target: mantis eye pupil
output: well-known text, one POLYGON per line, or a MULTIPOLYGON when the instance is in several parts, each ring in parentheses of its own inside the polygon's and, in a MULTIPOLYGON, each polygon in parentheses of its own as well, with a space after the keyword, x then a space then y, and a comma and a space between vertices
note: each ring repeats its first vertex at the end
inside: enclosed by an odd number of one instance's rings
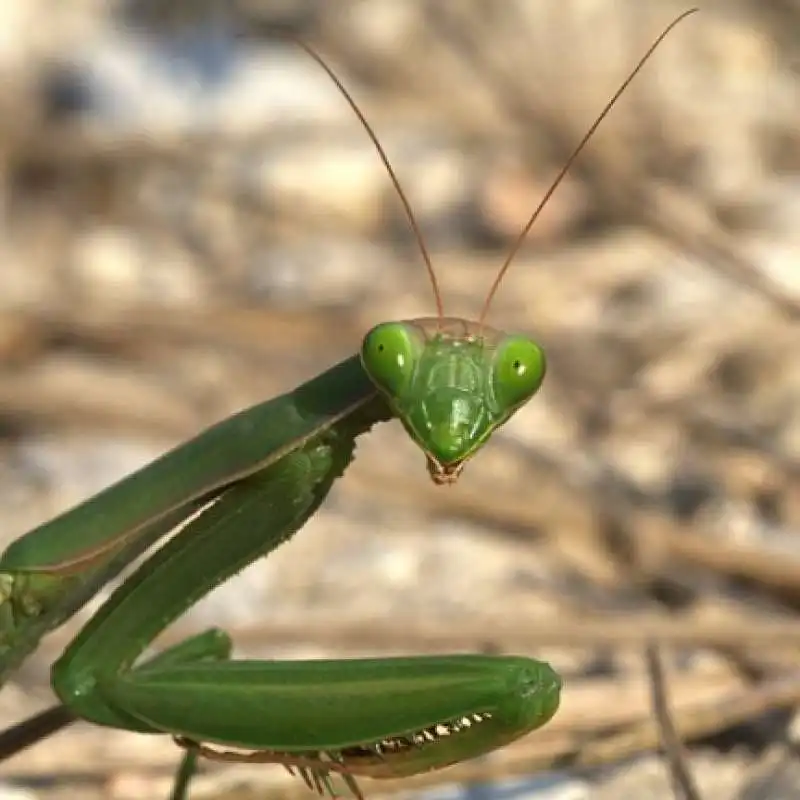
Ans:
POLYGON ((525 373, 525 369, 519 359, 515 359, 512 364, 512 367, 515 373, 520 376, 525 373))

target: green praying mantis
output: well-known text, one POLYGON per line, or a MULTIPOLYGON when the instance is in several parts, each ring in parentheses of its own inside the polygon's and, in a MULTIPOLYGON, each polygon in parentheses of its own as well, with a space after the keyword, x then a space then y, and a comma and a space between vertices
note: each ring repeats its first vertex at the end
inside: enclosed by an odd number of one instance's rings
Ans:
POLYGON ((52 667, 52 688, 60 701, 53 730, 75 719, 143 734, 168 735, 185 750, 172 797, 186 799, 197 758, 277 763, 300 775, 312 790, 333 795, 336 774, 359 799, 358 777, 395 778, 437 769, 489 752, 545 724, 558 709, 562 680, 549 665, 523 656, 457 655, 372 659, 289 661, 231 660, 232 642, 222 630, 209 630, 142 661, 147 646, 178 616, 217 586, 294 535, 315 512, 354 457, 355 441, 379 422, 397 418, 425 456, 431 479, 438 484, 454 483, 467 462, 507 420, 539 390, 546 372, 545 352, 536 341, 490 328, 485 321, 497 289, 538 215, 604 117, 669 32, 696 8, 680 15, 660 34, 592 124, 525 225, 491 286, 477 323, 445 316, 435 272, 409 203, 378 139, 354 100, 327 64, 307 45, 299 43, 331 78, 366 130, 401 200, 424 259, 436 302, 436 317, 378 324, 365 335, 360 352, 289 392, 231 416, 90 499, 13 542, 0 558, 0 675, 4 679, 36 647, 42 636, 76 612, 98 589, 159 539, 179 530, 115 590, 52 667))

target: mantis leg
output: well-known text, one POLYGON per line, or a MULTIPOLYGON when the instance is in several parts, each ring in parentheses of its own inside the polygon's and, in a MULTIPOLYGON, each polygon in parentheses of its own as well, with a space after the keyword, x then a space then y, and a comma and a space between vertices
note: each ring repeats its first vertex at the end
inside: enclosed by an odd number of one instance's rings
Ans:
POLYGON ((176 774, 171 795, 169 800, 187 800, 190 783, 197 767, 197 762, 199 758, 199 750, 195 747, 188 747, 183 755, 176 774))
POLYGON ((267 752, 265 759, 290 764, 292 757, 304 757, 317 766, 314 776, 330 771, 388 777, 436 768, 491 750, 546 722, 557 708, 561 681, 547 665, 521 657, 457 656, 331 661, 227 661, 226 639, 218 632, 207 632, 138 667, 136 661, 163 628, 213 588, 290 537, 316 509, 352 456, 353 437, 333 429, 253 476, 236 483, 141 566, 90 621, 53 668, 53 687, 60 698, 76 715, 98 724, 153 734, 167 734, 194 741, 267 752))

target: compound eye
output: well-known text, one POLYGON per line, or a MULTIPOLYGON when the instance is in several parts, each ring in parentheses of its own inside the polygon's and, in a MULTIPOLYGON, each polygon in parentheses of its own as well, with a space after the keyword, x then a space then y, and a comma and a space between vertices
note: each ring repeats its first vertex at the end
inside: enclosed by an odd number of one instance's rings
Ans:
POLYGON ((498 402, 504 409, 513 410, 524 403, 537 392, 543 381, 546 370, 546 359, 544 351, 540 346, 531 340, 520 336, 513 336, 505 339, 499 346, 495 353, 493 365, 493 382, 495 396, 498 402))
POLYGON ((362 364, 369 377, 378 388, 387 394, 393 396, 401 395, 411 382, 418 357, 423 346, 419 334, 407 324, 397 322, 381 323, 368 332, 363 341, 361 351, 362 364))

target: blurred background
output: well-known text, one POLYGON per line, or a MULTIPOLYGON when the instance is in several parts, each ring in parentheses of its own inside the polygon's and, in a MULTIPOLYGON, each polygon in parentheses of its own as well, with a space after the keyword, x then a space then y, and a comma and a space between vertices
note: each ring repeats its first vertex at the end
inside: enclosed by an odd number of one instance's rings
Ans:
MULTIPOLYGON (((549 375, 539 396, 498 433, 451 490, 432 486, 423 459, 396 423, 381 426, 360 443, 356 460, 320 512, 293 541, 214 593, 166 633, 164 642, 214 623, 231 629, 241 655, 279 658, 475 651, 522 653, 549 660, 566 678, 562 711, 548 727, 482 760, 397 784, 364 782, 366 795, 416 791, 439 797, 532 797, 550 800, 672 797, 652 714, 642 650, 650 638, 662 643, 670 701, 703 793, 714 800, 797 797, 794 708, 800 701, 800 357, 800 96, 797 1, 709 0, 667 39, 597 133, 538 221, 494 302, 489 324, 538 337, 549 353, 549 375)), ((418 250, 387 176, 359 123, 323 72, 286 36, 300 36, 322 52, 371 120, 407 190, 437 267, 448 313, 474 318, 515 236, 583 133, 658 33, 687 5, 669 0, 465 0, 450 4, 412 0, 171 0, 2 1, 0 9, 0 469, 3 545, 217 420, 292 387, 356 351, 363 333, 378 321, 433 313, 433 301, 418 250)), ((179 753, 167 740, 78 726, 0 766, 0 798, 165 798, 179 753)), ((307 788, 278 768, 205 765, 193 798, 310 797, 307 788)), ((48 667, 86 615, 51 636, 0 697, 0 718, 9 723, 49 704, 48 667)))

